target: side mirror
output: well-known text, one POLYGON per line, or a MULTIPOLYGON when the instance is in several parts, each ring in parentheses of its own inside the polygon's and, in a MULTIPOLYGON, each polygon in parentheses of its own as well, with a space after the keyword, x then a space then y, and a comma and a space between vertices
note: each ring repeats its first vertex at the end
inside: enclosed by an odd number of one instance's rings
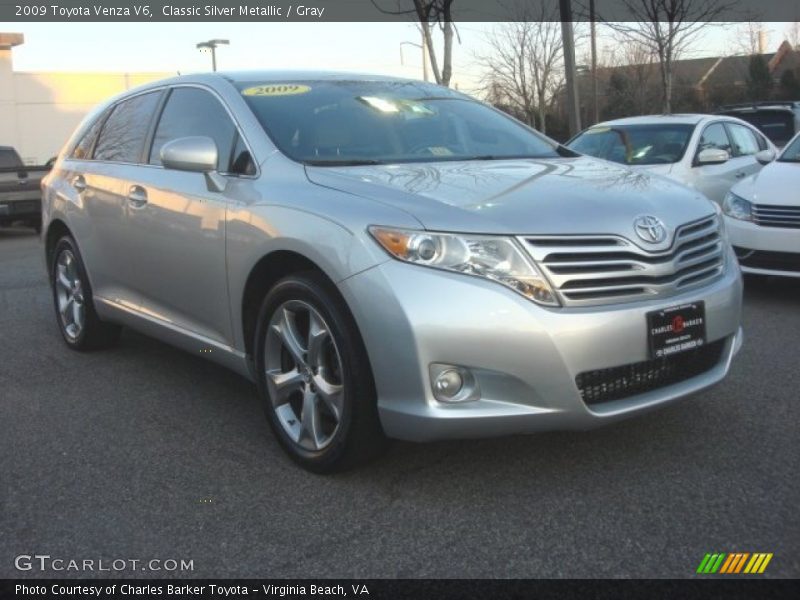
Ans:
POLYGON ((161 161, 165 168, 183 171, 196 172, 204 174, 209 191, 224 192, 228 181, 217 172, 218 152, 216 144, 212 138, 205 136, 189 136, 171 140, 163 145, 160 152, 161 161))
POLYGON ((773 161, 776 157, 776 153, 771 149, 765 149, 755 154, 756 161, 762 165, 766 165, 773 161))
POLYGON ((712 148, 708 148, 699 152, 696 159, 696 164, 701 165, 723 164, 730 159, 730 155, 727 150, 712 148))
POLYGON ((160 152, 161 161, 165 168, 179 170, 197 172, 207 172, 217 170, 218 152, 215 142, 210 137, 202 136, 193 136, 174 139, 164 144, 160 152))

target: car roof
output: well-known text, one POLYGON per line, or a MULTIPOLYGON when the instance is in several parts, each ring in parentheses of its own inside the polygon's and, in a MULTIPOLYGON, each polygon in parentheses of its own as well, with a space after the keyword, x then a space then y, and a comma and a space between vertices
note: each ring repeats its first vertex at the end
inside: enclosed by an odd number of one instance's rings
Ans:
POLYGON ((602 122, 595 125, 596 126, 631 125, 656 124, 686 124, 695 125, 708 118, 719 118, 711 115, 687 113, 685 114, 667 114, 626 117, 602 122))

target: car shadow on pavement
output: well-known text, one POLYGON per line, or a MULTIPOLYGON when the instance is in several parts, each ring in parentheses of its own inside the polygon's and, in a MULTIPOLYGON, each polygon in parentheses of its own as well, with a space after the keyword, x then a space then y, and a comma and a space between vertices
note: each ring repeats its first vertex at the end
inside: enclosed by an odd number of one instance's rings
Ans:
POLYGON ((744 279, 745 286, 744 295, 744 299, 745 303, 756 300, 763 301, 775 301, 783 303, 798 303, 800 300, 800 278, 764 276, 756 276, 746 275, 744 279))

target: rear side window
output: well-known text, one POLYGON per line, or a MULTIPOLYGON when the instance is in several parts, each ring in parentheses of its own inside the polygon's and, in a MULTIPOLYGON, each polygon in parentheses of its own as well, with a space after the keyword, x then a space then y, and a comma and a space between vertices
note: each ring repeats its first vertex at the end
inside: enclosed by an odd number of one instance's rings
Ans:
POLYGON ((698 147, 698 152, 708 149, 722 149, 732 154, 732 150, 730 141, 724 127, 721 123, 715 123, 708 126, 703 132, 698 147))
POLYGON ((211 93, 198 88, 183 87, 172 90, 160 119, 153 142, 149 158, 150 164, 161 165, 160 151, 164 144, 175 139, 188 136, 207 136, 215 141, 218 151, 218 169, 221 173, 229 171, 234 143, 237 132, 233 121, 221 103, 211 93))
POLYGON ((756 154, 759 150, 759 146, 758 141, 754 133, 746 127, 735 123, 729 123, 727 124, 733 144, 733 156, 747 156, 756 154))
POLYGON ((74 159, 82 160, 91 158, 91 152, 100 131, 107 115, 109 111, 104 111, 92 124, 84 133, 80 140, 69 156, 74 159))
POLYGON ((157 105, 161 91, 139 95, 121 102, 114 107, 112 112, 102 127, 93 157, 98 160, 134 163, 140 162, 141 157, 150 122, 157 105))

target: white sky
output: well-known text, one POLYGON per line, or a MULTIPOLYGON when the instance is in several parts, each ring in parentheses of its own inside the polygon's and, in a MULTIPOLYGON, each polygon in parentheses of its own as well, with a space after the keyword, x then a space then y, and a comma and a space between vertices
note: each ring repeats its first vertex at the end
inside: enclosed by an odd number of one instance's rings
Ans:
MULTIPOLYGON (((0 23, 0 31, 25 33, 25 44, 14 49, 14 68, 18 71, 103 71, 126 72, 149 71, 185 73, 210 69, 210 56, 197 50, 195 43, 214 38, 230 39, 230 46, 218 48, 217 56, 219 70, 297 68, 363 71, 421 78, 421 54, 419 49, 408 45, 403 47, 405 67, 400 64, 400 43, 406 41, 419 42, 419 34, 412 23, 221 23, 0 23)), ((454 45, 454 79, 462 90, 469 92, 477 87, 481 75, 473 57, 485 49, 484 36, 496 23, 466 23, 458 25, 462 43, 454 45)), ((727 53, 735 44, 737 26, 713 26, 701 35, 689 56, 698 57, 727 53)), ((764 23, 768 36, 768 50, 774 51, 783 38, 788 23, 764 23)), ((577 62, 582 63, 586 50, 579 48, 576 54, 577 62)), ((601 37, 597 48, 614 47, 601 37)))

